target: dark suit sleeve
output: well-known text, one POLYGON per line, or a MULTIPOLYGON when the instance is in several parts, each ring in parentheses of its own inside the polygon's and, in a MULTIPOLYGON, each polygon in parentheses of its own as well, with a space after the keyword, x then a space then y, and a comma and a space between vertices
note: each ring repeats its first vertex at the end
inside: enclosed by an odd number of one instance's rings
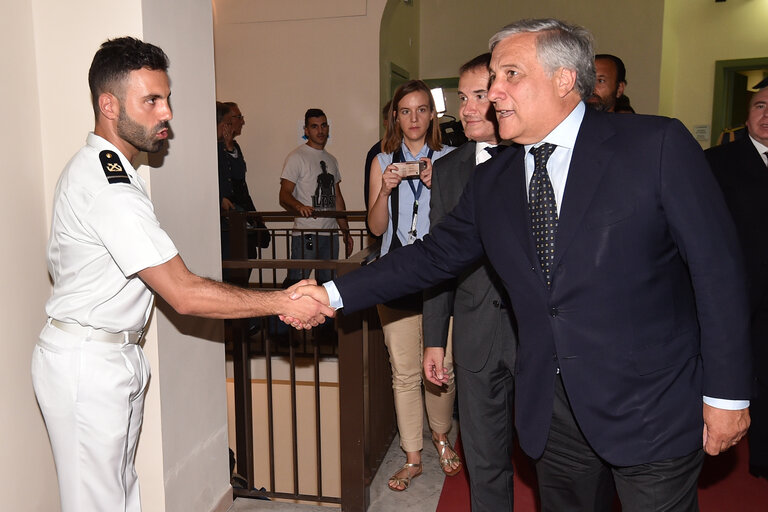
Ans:
POLYGON ((229 170, 224 152, 225 151, 221 143, 219 143, 217 152, 218 160, 219 199, 219 204, 221 204, 222 199, 225 197, 231 200, 234 198, 234 192, 230 178, 229 170))
POLYGON ((700 148, 680 122, 676 121, 668 125, 665 135, 660 168, 660 188, 661 200, 672 235, 681 254, 687 264, 694 291, 700 330, 701 354, 704 371, 704 395, 709 397, 738 400, 748 399, 750 394, 749 315, 742 256, 735 229, 717 182, 708 170, 708 164, 700 148))
POLYGON ((470 181, 455 209, 436 227, 420 241, 392 252, 371 264, 334 280, 344 303, 344 311, 348 313, 359 310, 433 286, 458 275, 464 269, 483 256, 483 250, 475 220, 475 203, 474 186, 470 181))
MULTIPOLYGON (((449 280, 425 291, 423 305, 423 343, 425 347, 440 347, 445 348, 447 344, 450 317, 452 313, 455 293, 455 280, 449 280)), ((441 163, 445 161, 441 159, 434 163, 433 170, 430 206, 430 229, 434 229, 447 213, 446 206, 443 196, 446 192, 444 188, 443 180, 448 179, 446 175, 452 170, 441 163)))

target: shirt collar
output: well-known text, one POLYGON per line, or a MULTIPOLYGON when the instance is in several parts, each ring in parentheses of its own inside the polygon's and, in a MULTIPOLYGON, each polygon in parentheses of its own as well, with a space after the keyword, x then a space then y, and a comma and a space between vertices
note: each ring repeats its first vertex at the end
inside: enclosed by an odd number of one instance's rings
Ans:
POLYGON ((534 144, 525 145, 526 154, 533 147, 543 143, 549 143, 572 150, 574 148, 576 139, 585 114, 586 108, 584 102, 580 101, 567 117, 539 142, 534 144))
POLYGON ((768 151, 768 146, 765 145, 761 143, 755 139, 750 135, 748 135, 749 138, 757 150, 761 155, 768 151))
POLYGON ((417 160, 421 157, 427 157, 429 150, 429 146, 425 143, 417 154, 412 154, 408 148, 403 140, 401 143, 401 147, 405 161, 417 160))
POLYGON ((483 151, 487 148, 491 147, 495 147, 498 145, 496 144, 492 144, 485 142, 476 142, 476 148, 475 153, 477 154, 483 151))

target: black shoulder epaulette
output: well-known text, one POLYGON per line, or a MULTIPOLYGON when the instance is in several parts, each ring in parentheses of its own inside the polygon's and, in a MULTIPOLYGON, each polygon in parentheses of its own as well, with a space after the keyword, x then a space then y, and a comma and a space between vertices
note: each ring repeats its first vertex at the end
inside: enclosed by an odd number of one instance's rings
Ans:
POLYGON ((99 153, 99 157, 106 177, 110 184, 119 183, 131 183, 127 173, 123 167, 116 152, 109 150, 104 150, 99 153))

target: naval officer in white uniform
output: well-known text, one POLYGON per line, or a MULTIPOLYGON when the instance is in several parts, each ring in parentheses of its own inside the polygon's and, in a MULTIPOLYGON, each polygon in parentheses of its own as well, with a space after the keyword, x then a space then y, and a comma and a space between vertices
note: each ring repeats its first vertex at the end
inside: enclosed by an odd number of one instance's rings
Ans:
POLYGON ((140 512, 138 482, 134 466, 134 456, 141 423, 149 366, 138 342, 151 311, 154 292, 158 293, 179 313, 218 318, 232 318, 279 314, 294 315, 305 329, 320 323, 332 311, 311 300, 297 305, 284 291, 264 292, 243 289, 199 277, 188 270, 171 240, 158 223, 144 183, 130 163, 141 151, 156 152, 164 146, 172 114, 169 104, 168 58, 160 48, 130 37, 106 41, 95 55, 88 75, 96 121, 94 131, 88 135, 86 145, 72 158, 63 171, 56 188, 48 253, 49 270, 54 282, 53 293, 46 306, 48 320, 35 347, 32 362, 33 385, 48 429, 58 474, 62 512, 140 512))

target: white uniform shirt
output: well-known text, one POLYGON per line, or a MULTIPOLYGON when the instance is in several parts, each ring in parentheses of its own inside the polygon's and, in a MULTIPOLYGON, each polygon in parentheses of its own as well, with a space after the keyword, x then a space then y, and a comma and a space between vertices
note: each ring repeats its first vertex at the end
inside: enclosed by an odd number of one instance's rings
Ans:
MULTIPOLYGON (((323 149, 315 149, 304 143, 290 153, 285 160, 281 178, 293 182, 295 186, 293 193, 293 197, 304 205, 313 207, 319 211, 336 211, 336 186, 341 180, 338 163, 335 157, 323 149)), ((296 217, 294 224, 294 229, 336 229, 338 226, 335 218, 314 218, 296 217)))
POLYGON ((49 271, 54 281, 53 293, 46 305, 47 315, 63 322, 81 324, 114 332, 139 330, 145 325, 151 310, 153 294, 136 275, 141 270, 161 264, 173 258, 178 252, 168 235, 161 229, 146 191, 144 183, 130 163, 110 142, 90 132, 86 144, 67 164, 59 179, 54 197, 51 233, 47 249, 49 271), (121 171, 110 164, 111 171, 106 171, 99 154, 105 151, 114 162, 117 158, 130 183, 109 182, 106 175, 116 176, 121 171))

